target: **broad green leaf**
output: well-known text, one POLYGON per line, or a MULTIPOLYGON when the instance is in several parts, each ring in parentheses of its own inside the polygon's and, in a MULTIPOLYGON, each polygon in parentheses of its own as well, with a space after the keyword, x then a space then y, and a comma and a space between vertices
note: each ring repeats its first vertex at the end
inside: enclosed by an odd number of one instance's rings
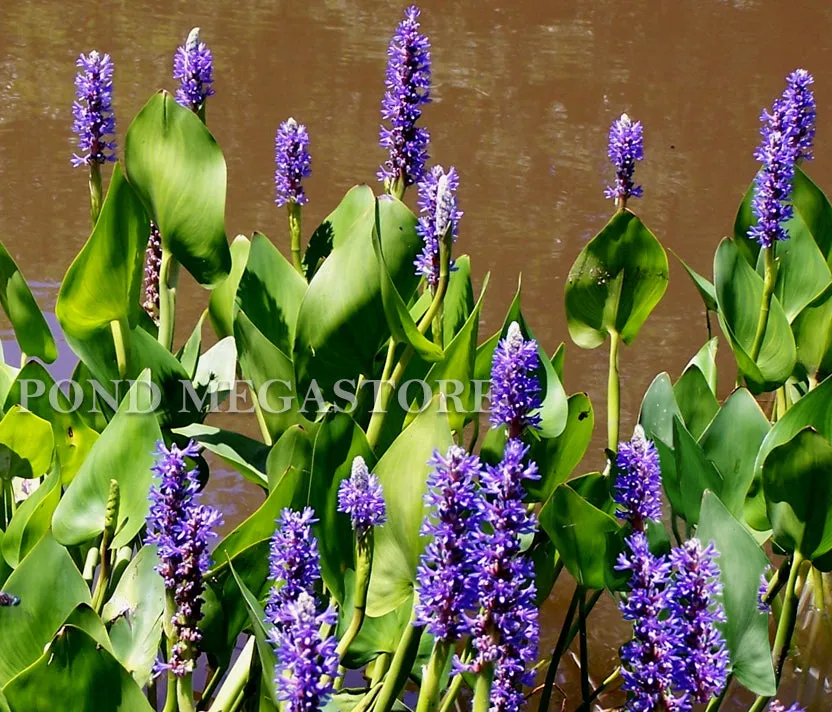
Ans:
POLYGON ((13 405, 0 420, 0 479, 9 479, 13 477, 36 478, 46 473, 52 462, 54 443, 52 428, 48 422, 18 405, 13 405))
POLYGON ((323 581, 333 597, 339 604, 344 602, 344 573, 348 567, 354 568, 354 536, 348 515, 338 512, 338 491, 341 481, 350 477, 353 460, 357 456, 362 456, 370 470, 375 464, 375 458, 363 431, 347 414, 330 412, 320 424, 314 443, 308 503, 315 511, 319 522, 313 529, 318 541, 323 581))
POLYGON ((236 297, 238 306, 265 337, 286 354, 291 354, 298 312, 307 288, 307 282, 287 260, 265 235, 255 232, 252 238, 246 267, 240 279, 236 297))
POLYGON ((673 422, 675 417, 683 418, 681 411, 678 406, 669 375, 661 372, 653 381, 646 392, 641 405, 639 420, 649 438, 654 440, 659 439, 668 446, 673 447, 673 422))
POLYGON ((609 546, 610 536, 619 530, 619 525, 614 518, 592 505, 566 484, 557 487, 539 515, 540 525, 553 541, 566 567, 579 584, 588 588, 601 589, 605 588, 613 557, 609 546))
MULTIPOLYGON (((824 376, 832 372, 832 289, 827 294, 802 310, 792 323, 792 329, 796 343, 798 364, 806 374, 817 379, 819 375, 824 376)), ((800 375, 796 370, 796 375, 800 375)))
POLYGON ((715 312, 719 310, 717 305, 714 285, 706 278, 701 275, 694 270, 672 250, 670 251, 677 259, 692 280, 701 298, 706 309, 715 312))
POLYGON ((490 376, 494 351, 502 335, 502 330, 490 336, 484 343, 478 345, 474 371, 474 379, 482 382, 486 382, 490 380, 490 376))
POLYGON ((2 690, 12 709, 29 712, 53 712, 57 699, 62 708, 76 712, 153 712, 141 689, 114 657, 86 632, 74 626, 67 625, 34 664, 5 686, 2 690))
POLYGON ((699 438, 713 418, 719 409, 719 404, 704 374, 697 365, 688 366, 680 378, 673 387, 673 392, 685 425, 694 438, 699 438))
POLYGON ((198 361, 193 379, 194 390, 203 402, 200 408, 201 412, 209 413, 218 410, 219 404, 225 400, 233 391, 237 376, 237 349, 235 340, 233 336, 228 336, 220 340, 201 355, 198 361))
POLYGON ((4 684, 38 659, 46 646, 72 611, 81 603, 90 604, 89 590, 67 551, 47 534, 19 565, 4 584, 4 591, 20 598, 20 605, 12 607, 0 607, 0 628, 3 632, 3 643, 0 647, 0 686, 4 684), (48 572, 48 582, 47 586, 44 577, 48 572))
POLYGON ((105 201, 90 238, 69 267, 60 287, 55 312, 64 332, 78 339, 85 339, 112 321, 127 321, 131 327, 138 325, 141 302, 144 258, 149 234, 149 222, 139 198, 123 176, 120 164, 116 164, 105 201))
POLYGON ((539 466, 540 480, 526 482, 526 490, 532 501, 546 502, 556 487, 567 481, 584 456, 590 442, 594 426, 594 412, 588 396, 582 392, 568 397, 568 417, 565 429, 557 438, 543 439, 532 444, 530 458, 539 466))
POLYGON ((663 296, 668 282, 668 261, 662 245, 634 214, 626 209, 616 213, 600 233, 584 247, 570 270, 566 287, 566 309, 569 332, 576 344, 583 348, 595 348, 602 344, 608 334, 618 333, 627 345, 634 340, 644 322, 663 296))
POLYGON ((553 355, 551 361, 553 368, 562 384, 564 381, 565 353, 565 344, 561 343, 553 355))
POLYGON ((720 553, 717 563, 720 569, 723 588, 722 601, 727 619, 723 630, 730 654, 732 672, 742 685, 756 694, 770 696, 776 691, 769 638, 768 615, 757 610, 757 595, 761 574, 770 565, 767 557, 748 530, 729 512, 714 493, 707 492, 702 501, 700 523, 695 534, 705 544, 712 542, 720 553))
POLYGON ((0 242, 0 305, 11 323, 15 338, 22 352, 29 356, 34 356, 48 363, 54 362, 57 357, 57 350, 52 333, 27 283, 15 262, 4 246, 0 242))
POLYGON ((723 478, 722 488, 719 493, 720 500, 734 517, 741 518, 746 497, 754 476, 754 462, 761 444, 771 427, 769 421, 752 395, 743 387, 731 393, 700 439, 700 444, 708 460, 714 464, 723 478))
POLYGON ((720 243, 715 256, 714 271, 720 323, 733 350, 739 367, 755 390, 772 390, 781 385, 791 374, 796 361, 796 350, 793 335, 785 314, 776 296, 772 297, 768 319, 760 354, 755 364, 749 355, 756 333, 763 293, 763 280, 742 257, 734 241, 726 238, 720 243))
POLYGON ((125 142, 125 169, 128 180, 141 198, 149 215, 160 229, 163 245, 202 285, 215 286, 228 276, 232 264, 225 228, 226 164, 219 145, 200 119, 191 111, 177 104, 169 93, 161 91, 152 98, 134 118, 128 129, 125 142))
POLYGON ((690 525, 694 525, 699 521, 702 496, 707 489, 720 495, 723 485, 723 478, 712 463, 706 458, 705 454, 692 435, 678 418, 674 418, 674 435, 676 466, 676 474, 678 478, 682 504, 682 510, 679 512, 690 525))
POLYGON ((185 437, 195 440, 207 450, 218 456, 223 462, 231 467, 252 483, 267 488, 266 462, 270 448, 260 442, 238 433, 203 424, 194 424, 177 430, 173 431, 185 437))
POLYGON ((56 510, 53 520, 54 537, 65 545, 76 545, 93 539, 103 531, 106 506, 111 478, 115 479, 120 485, 120 503, 116 533, 111 548, 116 549, 131 542, 144 524, 149 507, 148 493, 152 477, 151 471, 156 443, 163 438, 156 417, 150 408, 152 404, 149 383, 149 375, 146 371, 126 395, 113 419, 95 443, 71 484, 67 489, 56 510))
POLYGON ((208 310, 212 326, 219 339, 234 335, 234 323, 237 307, 235 298, 240 280, 247 264, 251 243, 244 235, 238 235, 231 244, 230 248, 231 260, 231 267, 229 275, 224 281, 220 282, 211 293, 208 310))
POLYGON ((115 656, 141 687, 150 680, 162 635, 165 600, 164 584, 161 577, 154 568, 158 563, 155 546, 145 545, 138 552, 125 569, 115 589, 103 609, 102 617, 109 627, 109 634, 115 656))
POLYGON ((305 472, 307 477, 311 475, 311 466, 314 440, 317 425, 311 429, 296 425, 286 430, 272 447, 267 458, 266 468, 269 491, 273 491, 277 485, 288 472, 296 470, 305 472))
POLYGON ((418 561, 426 543, 419 533, 426 511, 423 499, 430 467, 426 464, 435 448, 444 453, 453 442, 443 402, 444 398, 440 393, 433 400, 429 408, 419 415, 399 436, 381 458, 374 469, 383 488, 387 509, 387 523, 375 531, 375 547, 368 599, 367 614, 373 617, 379 617, 395 609, 411 595, 418 561))
POLYGON ((448 287, 443 303, 443 325, 444 347, 447 347, 462 327, 467 321, 475 306, 474 293, 471 277, 471 261, 469 255, 462 255, 454 260, 454 266, 450 276, 448 287))
POLYGON ((193 380, 195 375, 198 361, 200 356, 202 345, 202 330, 205 318, 208 312, 206 310, 202 312, 198 321, 187 340, 176 356, 188 376, 189 379, 193 380))
MULTIPOLYGON (((0 589, 2 587, 8 577, 12 572, 12 568, 8 564, 3 556, 0 556, 0 589)), ((6 534, 0 528, 0 554, 2 551, 2 545, 6 534)))
MULTIPOLYGON (((389 334, 382 301, 380 272, 374 251, 372 238, 375 216, 375 198, 368 186, 352 188, 328 221, 333 231, 333 250, 313 277, 300 308, 292 357, 299 394, 304 394, 314 378, 328 401, 333 401, 334 384, 341 379, 357 379, 359 375, 371 373, 376 355, 389 334)), ((416 217, 397 201, 390 199, 380 202, 382 231, 381 244, 387 268, 399 295, 407 303, 417 287, 418 279, 412 263, 422 243, 415 231, 416 217)))
POLYGON ((812 560, 823 555, 832 549, 832 445, 821 435, 811 428, 805 428, 788 442, 773 449, 765 459, 762 472, 763 490, 767 507, 768 517, 774 532, 775 542, 788 551, 798 551, 804 558, 812 560))
POLYGON ((718 337, 714 337, 707 341, 688 364, 686 370, 692 366, 697 367, 702 373, 712 392, 717 395, 717 380, 718 372, 716 360, 718 345, 718 337))
POLYGON ((56 465, 42 484, 21 503, 10 522, 0 545, 3 557, 13 568, 17 567, 22 559, 27 555, 49 530, 53 514, 61 496, 61 481, 60 466, 56 465))

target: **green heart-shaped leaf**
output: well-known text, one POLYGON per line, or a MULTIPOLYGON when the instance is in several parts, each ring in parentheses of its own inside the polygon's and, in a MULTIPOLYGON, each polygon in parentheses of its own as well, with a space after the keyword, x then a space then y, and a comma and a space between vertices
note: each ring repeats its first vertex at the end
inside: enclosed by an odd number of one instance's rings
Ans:
POLYGON ((54 446, 54 438, 50 424, 33 413, 15 404, 6 413, 0 423, 0 479, 9 479, 13 477, 36 478, 47 472, 52 461, 54 446))

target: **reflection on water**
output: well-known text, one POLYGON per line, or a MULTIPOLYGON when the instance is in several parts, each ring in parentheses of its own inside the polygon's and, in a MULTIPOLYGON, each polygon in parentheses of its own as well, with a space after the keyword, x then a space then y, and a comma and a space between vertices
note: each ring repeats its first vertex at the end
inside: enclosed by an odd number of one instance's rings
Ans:
MULTIPOLYGON (((432 156, 444 164, 455 164, 462 177, 460 199, 466 212, 459 247, 475 255, 475 279, 493 272, 481 333, 491 333, 500 322, 522 269, 526 315, 549 352, 567 337, 562 306, 564 276, 580 248, 605 222, 612 208, 601 195, 609 174, 605 156, 607 126, 624 110, 645 124, 646 157, 637 174, 647 196, 635 206, 662 241, 706 274, 718 239, 731 229, 734 210, 752 175, 758 112, 780 91, 785 73, 800 65, 816 73, 820 120, 817 159, 808 170, 821 185, 832 186, 832 150, 824 119, 832 110, 832 43, 828 38, 832 8, 828 3, 776 3, 771 0, 544 2, 540 0, 424 1, 424 26, 432 38, 435 78, 434 102, 424 117, 433 134, 432 156)), ((208 123, 225 150, 229 170, 228 229, 231 235, 261 229, 278 242, 284 239, 284 216, 272 203, 272 141, 277 124, 291 114, 310 127, 314 165, 305 224, 313 227, 355 181, 372 182, 382 155, 375 147, 387 39, 403 6, 377 0, 233 0, 92 4, 39 0, 4 0, 0 25, 0 217, 2 240, 32 281, 41 306, 52 310, 61 277, 88 234, 85 178, 69 165, 73 62, 79 52, 95 48, 112 53, 116 64, 115 103, 120 131, 156 88, 169 87, 172 51, 195 24, 215 53, 217 95, 210 101, 208 123)), ((659 370, 677 374, 706 338, 698 295, 673 263, 670 291, 633 346, 622 352, 624 433, 633 425, 643 391, 659 370)), ((569 391, 586 390, 596 404, 599 434, 604 432, 605 352, 582 353, 568 344, 566 376, 569 391)), ((609 601, 598 612, 594 634, 609 647, 596 646, 591 673, 599 680, 611 669, 624 629, 609 601)), ((257 492, 230 473, 213 487, 233 523, 260 500, 257 492)), ((185 332, 206 305, 206 294, 185 283, 179 324, 185 332)), ((575 664, 565 661, 560 682, 574 700, 575 664)), ((549 614, 550 627, 559 620, 566 591, 558 588, 549 614)), ((216 423, 255 434, 254 423, 227 416, 216 423)), ((66 376, 73 362, 65 347, 56 371, 66 376)), ((600 464, 603 439, 599 437, 587 468, 600 464)), ((807 702, 817 688, 808 683, 801 689, 807 702)), ((6 333, 7 359, 16 358, 6 333)), ((812 710, 829 709, 819 696, 812 710)))

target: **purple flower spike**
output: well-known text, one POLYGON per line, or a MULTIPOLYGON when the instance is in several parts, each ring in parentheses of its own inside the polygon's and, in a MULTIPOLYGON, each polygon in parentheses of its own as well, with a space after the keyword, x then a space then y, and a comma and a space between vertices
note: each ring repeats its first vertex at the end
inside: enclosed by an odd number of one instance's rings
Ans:
POLYGON ((159 282, 162 258, 162 252, 161 235, 155 223, 150 222, 150 233, 145 255, 144 278, 143 282, 144 298, 142 305, 147 314, 158 324, 160 303, 159 282))
POLYGON ((311 175, 311 157, 308 149, 310 144, 308 132, 305 125, 297 123, 294 118, 290 118, 279 126, 275 140, 275 159, 276 167, 275 176, 276 198, 275 202, 280 207, 289 203, 303 205, 308 202, 302 183, 304 179, 311 175))
POLYGON ((757 223, 749 228, 748 235, 766 249, 776 242, 790 239, 784 224, 793 216, 793 208, 790 202, 796 162, 801 158, 810 159, 815 130, 815 103, 811 88, 814 79, 804 70, 797 70, 787 78, 787 87, 782 96, 774 102, 771 111, 763 110, 760 119, 763 125, 760 131, 763 139, 753 156, 763 164, 756 177, 752 208, 757 223))
POLYGON ((670 604, 669 588, 671 567, 669 561, 655 556, 650 552, 645 534, 640 531, 635 531, 625 540, 630 553, 621 553, 615 568, 620 571, 631 571, 629 592, 619 606, 625 620, 633 621, 633 638, 621 648, 623 687, 628 693, 627 709, 638 712, 690 710, 687 696, 678 698, 673 695, 674 674, 679 667, 677 652, 679 648, 679 625, 673 614, 663 617, 670 604))
POLYGON ((211 50, 199 38, 199 27, 192 29, 184 45, 177 48, 174 58, 173 78, 180 80, 180 86, 176 93, 177 103, 195 112, 199 112, 204 105, 207 99, 215 93, 212 87, 213 81, 213 62, 211 50))
POLYGON ((421 557, 417 573, 418 599, 414 610, 418 624, 426 625, 429 632, 436 637, 448 641, 454 641, 469 632, 465 614, 476 606, 475 592, 470 584, 477 555, 476 541, 479 535, 482 512, 477 487, 482 470, 479 458, 466 452, 463 448, 452 444, 444 458, 436 449, 428 464, 433 468, 427 482, 428 489, 424 500, 430 511, 422 524, 421 533, 432 538, 421 557))
POLYGON ((631 441, 620 443, 616 463, 618 472, 614 492, 614 501, 622 507, 618 516, 631 523, 634 529, 643 530, 647 521, 660 521, 662 514, 662 490, 661 475, 658 452, 653 442, 647 439, 641 425, 637 425, 631 441))
POLYGON ((382 488, 376 475, 370 474, 362 456, 356 456, 353 461, 350 478, 342 480, 339 486, 338 497, 338 511, 350 515, 353 528, 359 538, 364 537, 371 528, 383 525, 386 520, 386 507, 382 488))
POLYGON ((796 702, 786 710, 785 706, 780 702, 776 700, 771 702, 769 708, 769 712, 805 712, 805 708, 804 708, 796 702))
POLYGON ((771 606, 767 601, 769 582, 765 571, 761 574, 760 581, 757 597, 757 610, 763 613, 771 613, 771 606))
POLYGON ((616 170, 616 179, 614 185, 605 188, 605 198, 616 200, 616 205, 623 208, 630 197, 639 198, 643 195, 642 187, 634 184, 633 178, 636 162, 643 160, 643 128, 641 122, 633 122, 625 112, 622 116, 611 124, 609 135, 608 156, 616 170))
POLYGON ((512 322, 509 326, 505 338, 498 343, 493 356, 491 376, 491 408, 490 421, 493 427, 508 426, 508 438, 518 438, 525 427, 538 428, 542 419, 538 412, 541 406, 540 392, 541 387, 534 373, 540 363, 537 343, 533 339, 525 340, 517 322, 512 322))
POLYGON ((81 54, 75 64, 81 69, 75 77, 76 99, 73 104, 73 131, 78 137, 78 149, 81 154, 74 154, 71 162, 74 167, 115 161, 115 119, 112 106, 112 81, 114 68, 109 54, 100 55, 97 51, 92 51, 87 55, 81 54))
POLYGON ((174 443, 169 450, 162 442, 158 443, 156 453, 158 458, 152 469, 159 481, 150 490, 151 507, 147 519, 148 542, 156 544, 160 564, 156 569, 163 578, 166 589, 173 594, 175 610, 171 623, 175 634, 175 639, 168 662, 157 668, 169 670, 179 678, 193 672, 201 638, 198 624, 202 617, 203 576, 210 566, 208 546, 211 539, 216 536, 215 528, 221 523, 221 516, 216 509, 198 503, 199 484, 196 470, 186 470, 185 457, 194 457, 200 450, 191 440, 182 450, 174 443))
POLYGON ((421 213, 417 230, 423 241, 423 249, 415 261, 416 273, 425 277, 430 287, 435 289, 438 283, 440 266, 440 241, 450 225, 452 238, 455 242, 458 232, 458 225, 463 213, 457 206, 456 193, 459 181, 457 172, 452 165, 446 173, 442 167, 437 165, 418 182, 419 203, 421 213))
POLYGON ((719 555, 712 542, 704 548, 699 540, 691 539, 671 552, 670 559, 674 575, 670 591, 671 613, 680 626, 677 654, 680 664, 676 672, 676 682, 678 689, 688 693, 690 701, 697 704, 705 704, 723 688, 726 683, 729 655, 724 638, 717 625, 726 621, 724 610, 716 601, 722 591, 716 559, 719 555))
POLYGON ((420 25, 418 21, 420 10, 414 5, 405 10, 405 15, 389 45, 385 95, 382 104, 382 119, 390 125, 381 127, 380 134, 380 144, 388 153, 388 159, 381 167, 378 173, 378 180, 401 183, 402 188, 415 184, 422 178, 428 157, 427 150, 430 136, 426 129, 415 126, 422 113, 422 106, 430 101, 431 68, 430 63, 430 44, 428 38, 419 32, 420 25))
POLYGON ((306 507, 300 512, 287 508, 282 511, 272 538, 269 561, 270 569, 270 577, 275 584, 270 590, 265 609, 266 616, 273 623, 278 624, 279 611, 289 602, 295 599, 303 592, 311 592, 321 576, 320 563, 317 541, 311 531, 312 524, 317 522, 312 508, 306 507))
POLYGON ((339 664, 336 639, 332 637, 323 638, 320 632, 322 626, 333 626, 338 619, 333 607, 318 615, 315 598, 304 590, 294 599, 286 602, 279 612, 278 626, 270 631, 271 639, 276 648, 277 658, 275 681, 279 698, 286 712, 312 712, 323 709, 333 692, 339 664))

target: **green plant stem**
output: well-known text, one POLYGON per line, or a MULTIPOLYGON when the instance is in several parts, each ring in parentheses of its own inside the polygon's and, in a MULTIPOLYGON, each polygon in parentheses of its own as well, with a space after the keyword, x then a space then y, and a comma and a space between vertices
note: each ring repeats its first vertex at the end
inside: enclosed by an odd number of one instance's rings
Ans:
POLYGON ((90 211, 91 225, 94 228, 100 214, 102 199, 102 187, 101 168, 99 162, 91 162, 89 166, 90 211))
POLYGON ((114 320, 110 322, 110 326, 114 344, 118 369, 119 377, 123 379, 127 377, 129 364, 128 360, 130 329, 126 319, 114 320))
POLYGON ((425 673, 423 677, 416 708, 416 712, 431 712, 436 709, 439 699, 441 677, 446 665, 451 649, 451 645, 448 641, 437 639, 434 644, 433 650, 425 673))
POLYGON ((366 694, 365 694, 354 708, 352 712, 365 712, 370 709, 374 703, 382 685, 381 682, 374 683, 366 694))
POLYGON ((195 712, 195 707, 193 691, 193 674, 178 678, 176 687, 178 707, 178 712, 195 712))
POLYGON ((621 668, 617 667, 598 687, 596 687, 592 692, 586 701, 582 703, 576 712, 589 712, 591 703, 606 691, 610 687, 618 682, 622 679, 621 668))
POLYGON ((763 250, 765 267, 763 291, 759 318, 754 340, 749 355, 752 361, 756 363, 761 350, 767 325, 771 302, 776 280, 776 265, 773 247, 764 247, 763 250))
POLYGON ((83 579, 89 584, 92 584, 99 561, 100 554, 100 550, 97 546, 89 549, 86 557, 82 575, 83 579))
POLYGON ((372 564, 374 545, 374 533, 372 527, 368 532, 356 542, 355 553, 356 569, 355 574, 353 614, 346 632, 338 643, 337 654, 339 659, 343 659, 352 644, 358 635, 365 619, 367 596, 372 568, 372 564))
POLYGON ((614 331, 610 335, 609 368, 608 381, 608 449, 616 453, 619 440, 620 402, 619 348, 620 344, 620 335, 614 331))
POLYGON ((726 678, 726 681, 720 694, 716 697, 711 699, 706 708, 705 712, 717 712, 727 697, 728 692, 733 680, 733 673, 729 673, 726 678))
POLYGON ((197 709, 204 709, 228 669, 228 665, 221 665, 214 670, 202 692, 200 701, 197 706, 197 709))
POLYGON ((214 702, 209 709, 209 712, 229 712, 234 709, 234 705, 248 683, 255 642, 253 635, 248 640, 221 687, 214 702))
POLYGON ((114 558, 108 591, 108 595, 112 594, 131 560, 133 553, 132 547, 128 546, 123 546, 116 551, 114 558))
POLYGON ((450 712, 451 709, 462 686, 464 680, 462 674, 457 674, 452 679, 447 689, 439 707, 439 712, 450 712))
POLYGON ((111 558, 110 545, 116 530, 120 501, 120 492, 119 483, 111 478, 105 512, 104 527, 100 547, 100 563, 99 574, 92 600, 92 608, 98 615, 102 611, 109 585, 111 558))
POLYGON ((177 712, 176 678, 172 672, 168 672, 166 678, 166 697, 163 712, 177 712))
POLYGON ((763 603, 770 605, 788 581, 792 563, 792 559, 788 558, 782 562, 780 566, 775 572, 769 582, 766 593, 763 599, 763 603))
POLYGON ((260 404, 257 396, 256 389, 250 387, 250 392, 255 412, 257 422, 260 429, 262 438, 267 446, 271 446, 273 443, 265 418, 264 412, 260 404))
POLYGON ((159 279, 159 320, 158 341, 168 350, 172 352, 174 339, 175 323, 176 296, 179 272, 179 263, 170 251, 163 246, 162 251, 162 260, 159 279))
POLYGON ((548 668, 538 708, 539 712, 546 712, 549 708, 553 686, 554 686, 560 661, 569 644, 569 635, 580 601, 579 593, 582 587, 578 586, 573 595, 558 637, 548 668))
POLYGON ((303 276, 304 274, 301 255, 302 214, 302 206, 290 201, 287 205, 287 207, 290 235, 290 246, 293 264, 296 270, 303 276))
POLYGON ((373 663, 372 676, 370 682, 370 687, 372 688, 382 681, 383 677, 389 669, 392 657, 390 653, 384 652, 385 653, 380 653, 373 663))
POLYGON ((374 706, 374 712, 389 712, 398 696, 405 685, 416 658, 423 630, 422 626, 414 626, 412 619, 410 624, 406 627, 393 658, 390 668, 385 677, 374 706))
POLYGON ((589 677, 589 658, 587 628, 586 626, 587 614, 586 606, 587 600, 586 596, 587 592, 585 588, 581 586, 580 591, 579 620, 580 654, 582 699, 585 704, 589 704, 589 700, 591 693, 591 689, 589 677))
POLYGON ((474 690, 474 698, 472 708, 473 712, 488 712, 490 708, 490 696, 493 674, 493 670, 491 665, 486 665, 481 672, 477 675, 474 690))

